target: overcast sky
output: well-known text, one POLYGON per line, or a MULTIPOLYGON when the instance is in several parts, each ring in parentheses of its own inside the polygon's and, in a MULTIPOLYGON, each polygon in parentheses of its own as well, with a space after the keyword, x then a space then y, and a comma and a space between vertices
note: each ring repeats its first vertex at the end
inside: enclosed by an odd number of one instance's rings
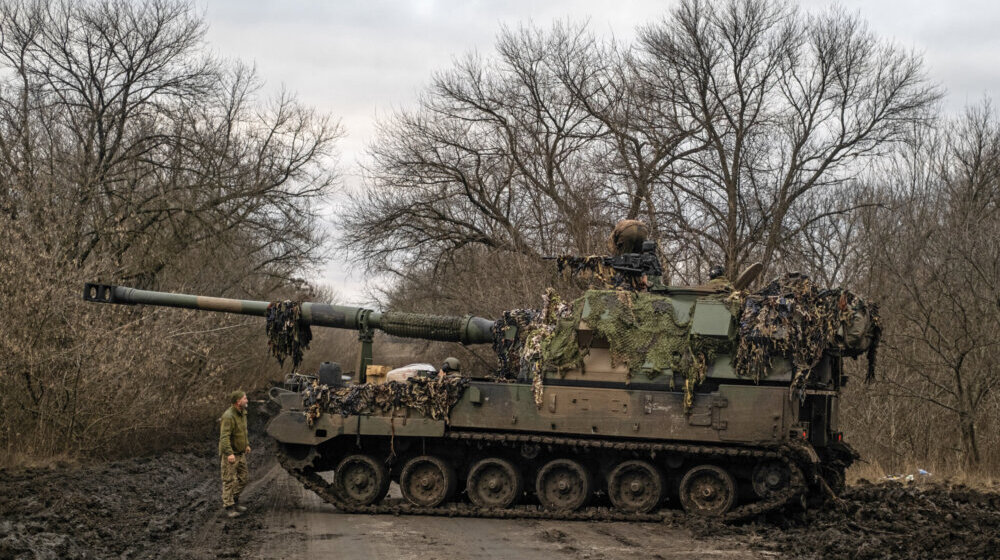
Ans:
MULTIPOLYGON (((345 189, 359 184, 357 166, 373 134, 376 118, 395 109, 410 107, 435 71, 449 67, 453 58, 471 51, 489 53, 500 26, 529 22, 545 27, 557 20, 589 21, 592 30, 629 41, 636 26, 661 19, 673 2, 644 0, 518 1, 437 0, 391 1, 301 0, 199 0, 209 24, 209 47, 222 56, 253 62, 270 92, 284 88, 297 94, 300 101, 341 121, 348 135, 339 143, 341 172, 345 189)), ((839 4, 860 14, 878 34, 924 54, 929 74, 947 89, 946 106, 956 112, 967 103, 1000 93, 1000 2, 983 0, 918 0, 843 0, 839 4)), ((345 262, 329 262, 316 280, 335 288, 343 303, 364 304, 363 277, 359 272, 349 274, 345 262)), ((800 5, 809 11, 834 4, 827 0, 803 0, 800 5)), ((333 224, 337 218, 335 206, 326 218, 333 224)))

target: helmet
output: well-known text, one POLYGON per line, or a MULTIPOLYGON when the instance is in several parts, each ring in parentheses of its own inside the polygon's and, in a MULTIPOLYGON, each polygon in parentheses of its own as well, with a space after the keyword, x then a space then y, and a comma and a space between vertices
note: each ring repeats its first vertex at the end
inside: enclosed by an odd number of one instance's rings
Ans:
POLYGON ((444 360, 442 367, 441 365, 441 370, 446 373, 451 372, 456 372, 460 371, 460 363, 458 359, 453 357, 449 357, 444 360))
POLYGON ((714 279, 725 276, 725 269, 721 266, 716 265, 711 268, 709 274, 709 279, 714 279))
POLYGON ((638 220, 626 219, 618 222, 611 235, 608 241, 608 249, 614 255, 621 255, 627 253, 636 253, 641 252, 643 244, 649 233, 648 228, 645 223, 638 220))

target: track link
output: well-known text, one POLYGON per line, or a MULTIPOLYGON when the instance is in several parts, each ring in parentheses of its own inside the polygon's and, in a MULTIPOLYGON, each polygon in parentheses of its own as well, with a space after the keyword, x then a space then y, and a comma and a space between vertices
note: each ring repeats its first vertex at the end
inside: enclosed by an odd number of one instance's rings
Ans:
MULTIPOLYGON (((780 508, 806 493, 807 485, 800 466, 801 454, 791 445, 768 448, 728 447, 648 442, 627 442, 520 434, 454 431, 445 434, 444 438, 466 442, 485 442, 495 444, 518 444, 525 443, 543 445, 577 451, 600 450, 663 452, 707 459, 780 460, 788 466, 791 475, 788 487, 766 499, 740 506, 720 517, 725 521, 738 521, 780 508)), ((310 466, 301 466, 278 451, 278 458, 281 465, 305 487, 344 513, 367 514, 455 516, 505 519, 516 518, 558 520, 661 522, 685 517, 682 510, 663 509, 652 513, 628 513, 605 507, 589 507, 574 511, 550 511, 535 505, 520 505, 507 508, 482 508, 466 503, 450 503, 435 507, 423 507, 404 502, 395 501, 365 506, 354 505, 345 500, 310 466)))

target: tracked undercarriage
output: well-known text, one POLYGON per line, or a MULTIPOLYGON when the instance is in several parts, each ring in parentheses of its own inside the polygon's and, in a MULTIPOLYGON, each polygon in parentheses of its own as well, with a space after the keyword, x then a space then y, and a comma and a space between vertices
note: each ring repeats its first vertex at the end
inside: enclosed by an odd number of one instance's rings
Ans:
POLYGON ((728 447, 556 437, 537 435, 455 431, 436 441, 378 442, 344 442, 342 447, 301 448, 283 446, 278 460, 289 473, 330 504, 345 513, 655 522, 678 515, 678 501, 687 512, 738 520, 772 511, 801 499, 809 490, 801 467, 809 453, 791 444, 774 448, 728 447), (750 502, 732 509, 739 498, 734 472, 755 493, 750 502), (403 500, 386 500, 390 481, 400 484, 403 500), (674 493, 664 473, 684 474, 674 493), (393 455, 397 443, 401 445, 400 455, 393 455), (533 491, 524 490, 530 482, 533 491))

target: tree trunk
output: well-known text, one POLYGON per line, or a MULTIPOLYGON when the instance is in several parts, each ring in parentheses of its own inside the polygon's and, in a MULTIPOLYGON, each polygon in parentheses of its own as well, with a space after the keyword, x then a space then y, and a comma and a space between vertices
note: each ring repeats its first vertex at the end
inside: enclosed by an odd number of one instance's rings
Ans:
POLYGON ((959 418, 962 448, 965 462, 966 465, 971 467, 976 466, 980 463, 981 459, 978 447, 975 425, 975 419, 971 414, 965 413, 961 413, 959 418))

